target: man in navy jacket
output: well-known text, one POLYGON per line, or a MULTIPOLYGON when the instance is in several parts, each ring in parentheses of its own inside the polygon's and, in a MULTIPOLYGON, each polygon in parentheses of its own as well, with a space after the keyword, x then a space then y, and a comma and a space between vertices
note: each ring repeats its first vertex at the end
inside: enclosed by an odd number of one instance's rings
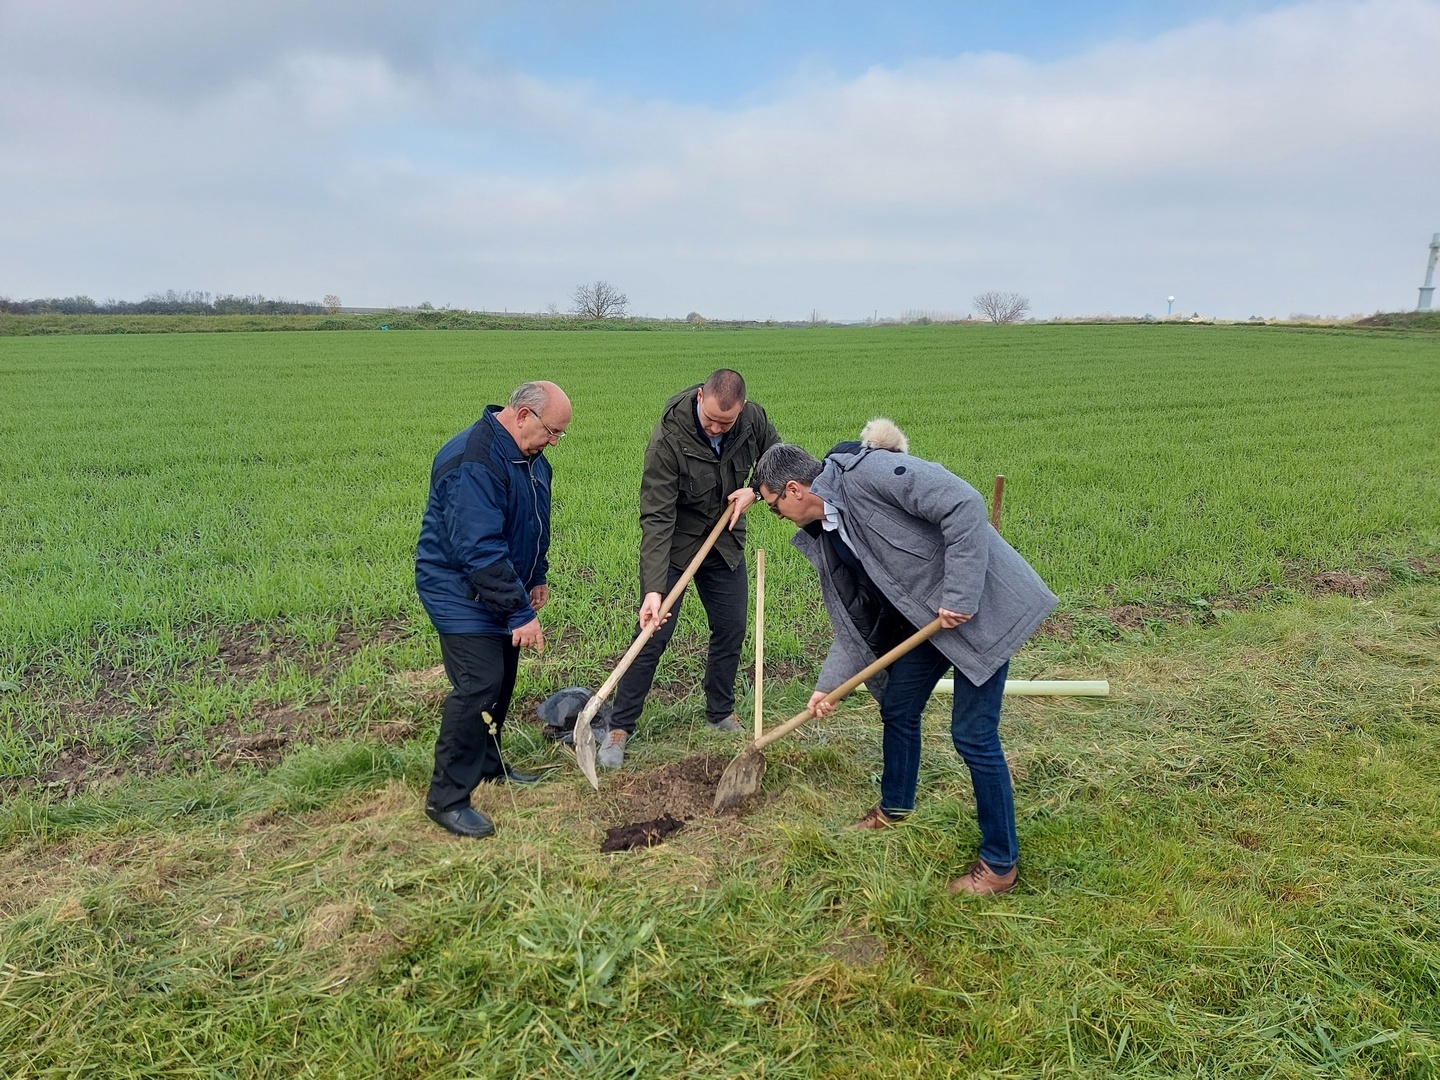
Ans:
POLYGON ((537 612, 548 601, 547 554, 550 538, 551 468, 542 451, 562 439, 571 419, 571 403, 560 387, 550 382, 528 382, 515 389, 504 408, 490 404, 477 422, 448 441, 436 456, 416 554, 416 584, 420 599, 438 632, 445 669, 453 688, 444 706, 425 812, 439 826, 459 835, 480 838, 493 834, 493 823, 470 805, 471 792, 481 782, 533 783, 536 777, 511 770, 501 759, 501 733, 514 687, 521 647, 543 651, 544 639, 537 612))

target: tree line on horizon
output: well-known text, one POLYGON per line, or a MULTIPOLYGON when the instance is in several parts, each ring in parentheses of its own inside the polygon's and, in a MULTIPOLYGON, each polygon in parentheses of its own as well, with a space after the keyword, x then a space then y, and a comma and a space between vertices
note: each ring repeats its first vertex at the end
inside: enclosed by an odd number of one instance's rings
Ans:
POLYGON ((211 294, 207 292, 169 290, 164 293, 152 293, 139 301, 107 300, 97 301, 83 294, 69 297, 14 300, 0 295, 0 314, 30 314, 217 315, 248 314, 283 315, 325 314, 327 309, 323 304, 266 297, 258 295, 211 294))

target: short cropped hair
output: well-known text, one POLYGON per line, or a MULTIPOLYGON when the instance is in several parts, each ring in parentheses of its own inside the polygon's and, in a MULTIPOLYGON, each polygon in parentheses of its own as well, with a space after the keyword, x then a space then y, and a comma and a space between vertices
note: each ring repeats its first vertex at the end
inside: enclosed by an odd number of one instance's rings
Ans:
POLYGON ((727 410, 746 401, 746 386, 744 378, 736 371, 729 369, 718 369, 708 376, 702 388, 707 397, 713 397, 720 408, 727 410))
POLYGON ((823 464, 802 448, 793 444, 779 443, 774 445, 761 456, 753 471, 752 478, 754 488, 758 491, 762 485, 774 493, 781 493, 790 480, 796 481, 808 487, 823 469, 823 464))
POLYGON ((513 391, 507 403, 507 407, 514 411, 523 407, 538 415, 549 402, 549 391, 539 383, 533 381, 522 384, 513 391))

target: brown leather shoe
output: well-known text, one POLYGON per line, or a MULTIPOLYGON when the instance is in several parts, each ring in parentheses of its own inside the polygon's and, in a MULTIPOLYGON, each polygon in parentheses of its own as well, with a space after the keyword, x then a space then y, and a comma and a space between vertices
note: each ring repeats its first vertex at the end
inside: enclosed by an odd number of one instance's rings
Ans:
POLYGON ((869 810, 864 817, 857 822, 847 827, 847 831, 859 831, 878 830, 898 824, 903 821, 903 817, 894 817, 887 814, 877 805, 869 810))
POLYGON ((997 875, 983 860, 977 859, 964 875, 952 881, 947 888, 951 895, 965 894, 987 896, 1001 895, 1014 889, 1018 875, 1018 865, 1004 875, 997 875))

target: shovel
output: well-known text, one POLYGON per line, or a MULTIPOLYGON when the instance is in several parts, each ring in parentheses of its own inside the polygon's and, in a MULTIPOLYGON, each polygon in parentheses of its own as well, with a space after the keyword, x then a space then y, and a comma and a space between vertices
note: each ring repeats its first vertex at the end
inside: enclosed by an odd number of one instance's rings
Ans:
MULTIPOLYGON (((766 763, 762 749, 795 729, 812 716, 808 708, 788 721, 757 738, 728 765, 720 779, 712 806, 712 812, 720 813, 733 807, 759 790, 766 763)), ((864 682, 931 637, 941 629, 941 621, 937 618, 826 695, 821 703, 832 703, 840 700, 864 682)))
POLYGON ((646 644, 661 625, 718 539, 734 512, 734 503, 730 503, 662 603, 657 617, 637 637, 600 689, 587 703, 576 719, 573 742, 578 765, 593 789, 598 790, 598 777, 595 764, 596 752, 591 723, 601 705, 610 694, 646 644))

